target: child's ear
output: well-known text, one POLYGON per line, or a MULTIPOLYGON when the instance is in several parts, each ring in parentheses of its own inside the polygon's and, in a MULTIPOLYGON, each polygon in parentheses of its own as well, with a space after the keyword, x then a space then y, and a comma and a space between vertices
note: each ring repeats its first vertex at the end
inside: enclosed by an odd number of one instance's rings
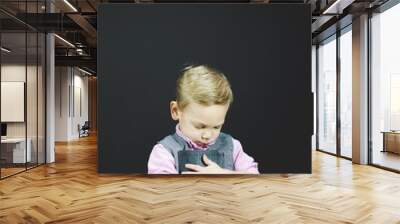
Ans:
POLYGON ((176 101, 171 101, 170 104, 170 108, 171 116, 173 120, 178 121, 179 119, 179 110, 178 105, 176 101))

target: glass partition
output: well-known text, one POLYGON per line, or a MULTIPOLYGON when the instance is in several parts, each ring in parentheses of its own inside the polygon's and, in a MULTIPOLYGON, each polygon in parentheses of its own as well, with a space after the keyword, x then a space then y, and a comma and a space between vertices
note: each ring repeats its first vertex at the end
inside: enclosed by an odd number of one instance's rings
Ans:
POLYGON ((45 68, 45 35, 35 28, 20 20, 26 12, 31 13, 40 13, 45 12, 43 8, 45 1, 1 1, 0 7, 5 10, 0 12, 0 44, 1 50, 0 63, 1 99, 0 97, 1 125, 0 164, 0 177, 1 179, 37 166, 45 162, 45 68))
POLYGON ((1 142, 1 176, 4 177, 26 170, 26 162, 31 162, 31 151, 26 142, 26 100, 26 83, 27 67, 26 60, 27 56, 26 47, 26 32, 12 33, 3 33, 1 35, 1 45, 2 49, 1 56, 1 100, 1 107, 0 105, 2 133, 1 142))

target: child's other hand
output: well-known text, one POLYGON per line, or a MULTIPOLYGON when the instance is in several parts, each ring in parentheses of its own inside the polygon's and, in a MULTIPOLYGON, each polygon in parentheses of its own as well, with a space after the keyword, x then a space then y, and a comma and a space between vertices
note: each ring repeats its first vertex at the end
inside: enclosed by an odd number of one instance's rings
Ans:
POLYGON ((229 170, 227 170, 222 168, 218 166, 218 164, 209 159, 208 158, 206 155, 203 155, 203 158, 204 162, 206 165, 205 167, 193 164, 185 164, 185 167, 194 171, 187 171, 181 173, 183 174, 228 174, 233 173, 229 170))

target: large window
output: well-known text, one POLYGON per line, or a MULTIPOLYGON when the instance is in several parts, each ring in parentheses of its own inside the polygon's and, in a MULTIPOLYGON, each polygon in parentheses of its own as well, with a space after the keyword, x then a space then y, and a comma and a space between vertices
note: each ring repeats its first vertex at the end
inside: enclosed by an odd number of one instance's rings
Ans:
POLYGON ((340 154, 345 157, 352 158, 352 38, 351 25, 345 29, 340 37, 340 102, 340 154))
POLYGON ((318 90, 318 139, 318 149, 332 153, 336 153, 337 144, 336 137, 336 101, 336 79, 337 75, 336 70, 336 37, 334 36, 318 46, 318 53, 318 90))
POLYGON ((373 164, 393 169, 400 170, 400 75, 400 65, 399 61, 400 55, 400 28, 399 24, 400 18, 400 4, 399 4, 381 13, 374 14, 371 20, 371 60, 371 105, 371 131, 372 149, 371 158, 373 164))
POLYGON ((330 37, 318 45, 317 56, 317 63, 318 71, 317 80, 318 86, 317 90, 318 100, 318 127, 318 131, 317 146, 319 150, 350 159, 352 156, 352 26, 350 25, 341 30, 337 34, 330 37))

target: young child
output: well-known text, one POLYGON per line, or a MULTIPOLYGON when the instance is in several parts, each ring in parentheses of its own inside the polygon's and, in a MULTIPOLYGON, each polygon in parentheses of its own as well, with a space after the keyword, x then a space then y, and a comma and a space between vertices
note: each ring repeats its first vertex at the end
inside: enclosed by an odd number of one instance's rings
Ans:
POLYGON ((221 132, 229 106, 233 101, 233 94, 229 83, 226 77, 220 72, 208 66, 201 65, 199 66, 190 66, 184 69, 177 81, 176 94, 176 101, 170 101, 170 111, 173 120, 178 121, 175 134, 166 137, 153 147, 148 162, 148 174, 154 174, 259 174, 258 165, 253 158, 247 155, 243 150, 240 142, 229 135, 221 132))

